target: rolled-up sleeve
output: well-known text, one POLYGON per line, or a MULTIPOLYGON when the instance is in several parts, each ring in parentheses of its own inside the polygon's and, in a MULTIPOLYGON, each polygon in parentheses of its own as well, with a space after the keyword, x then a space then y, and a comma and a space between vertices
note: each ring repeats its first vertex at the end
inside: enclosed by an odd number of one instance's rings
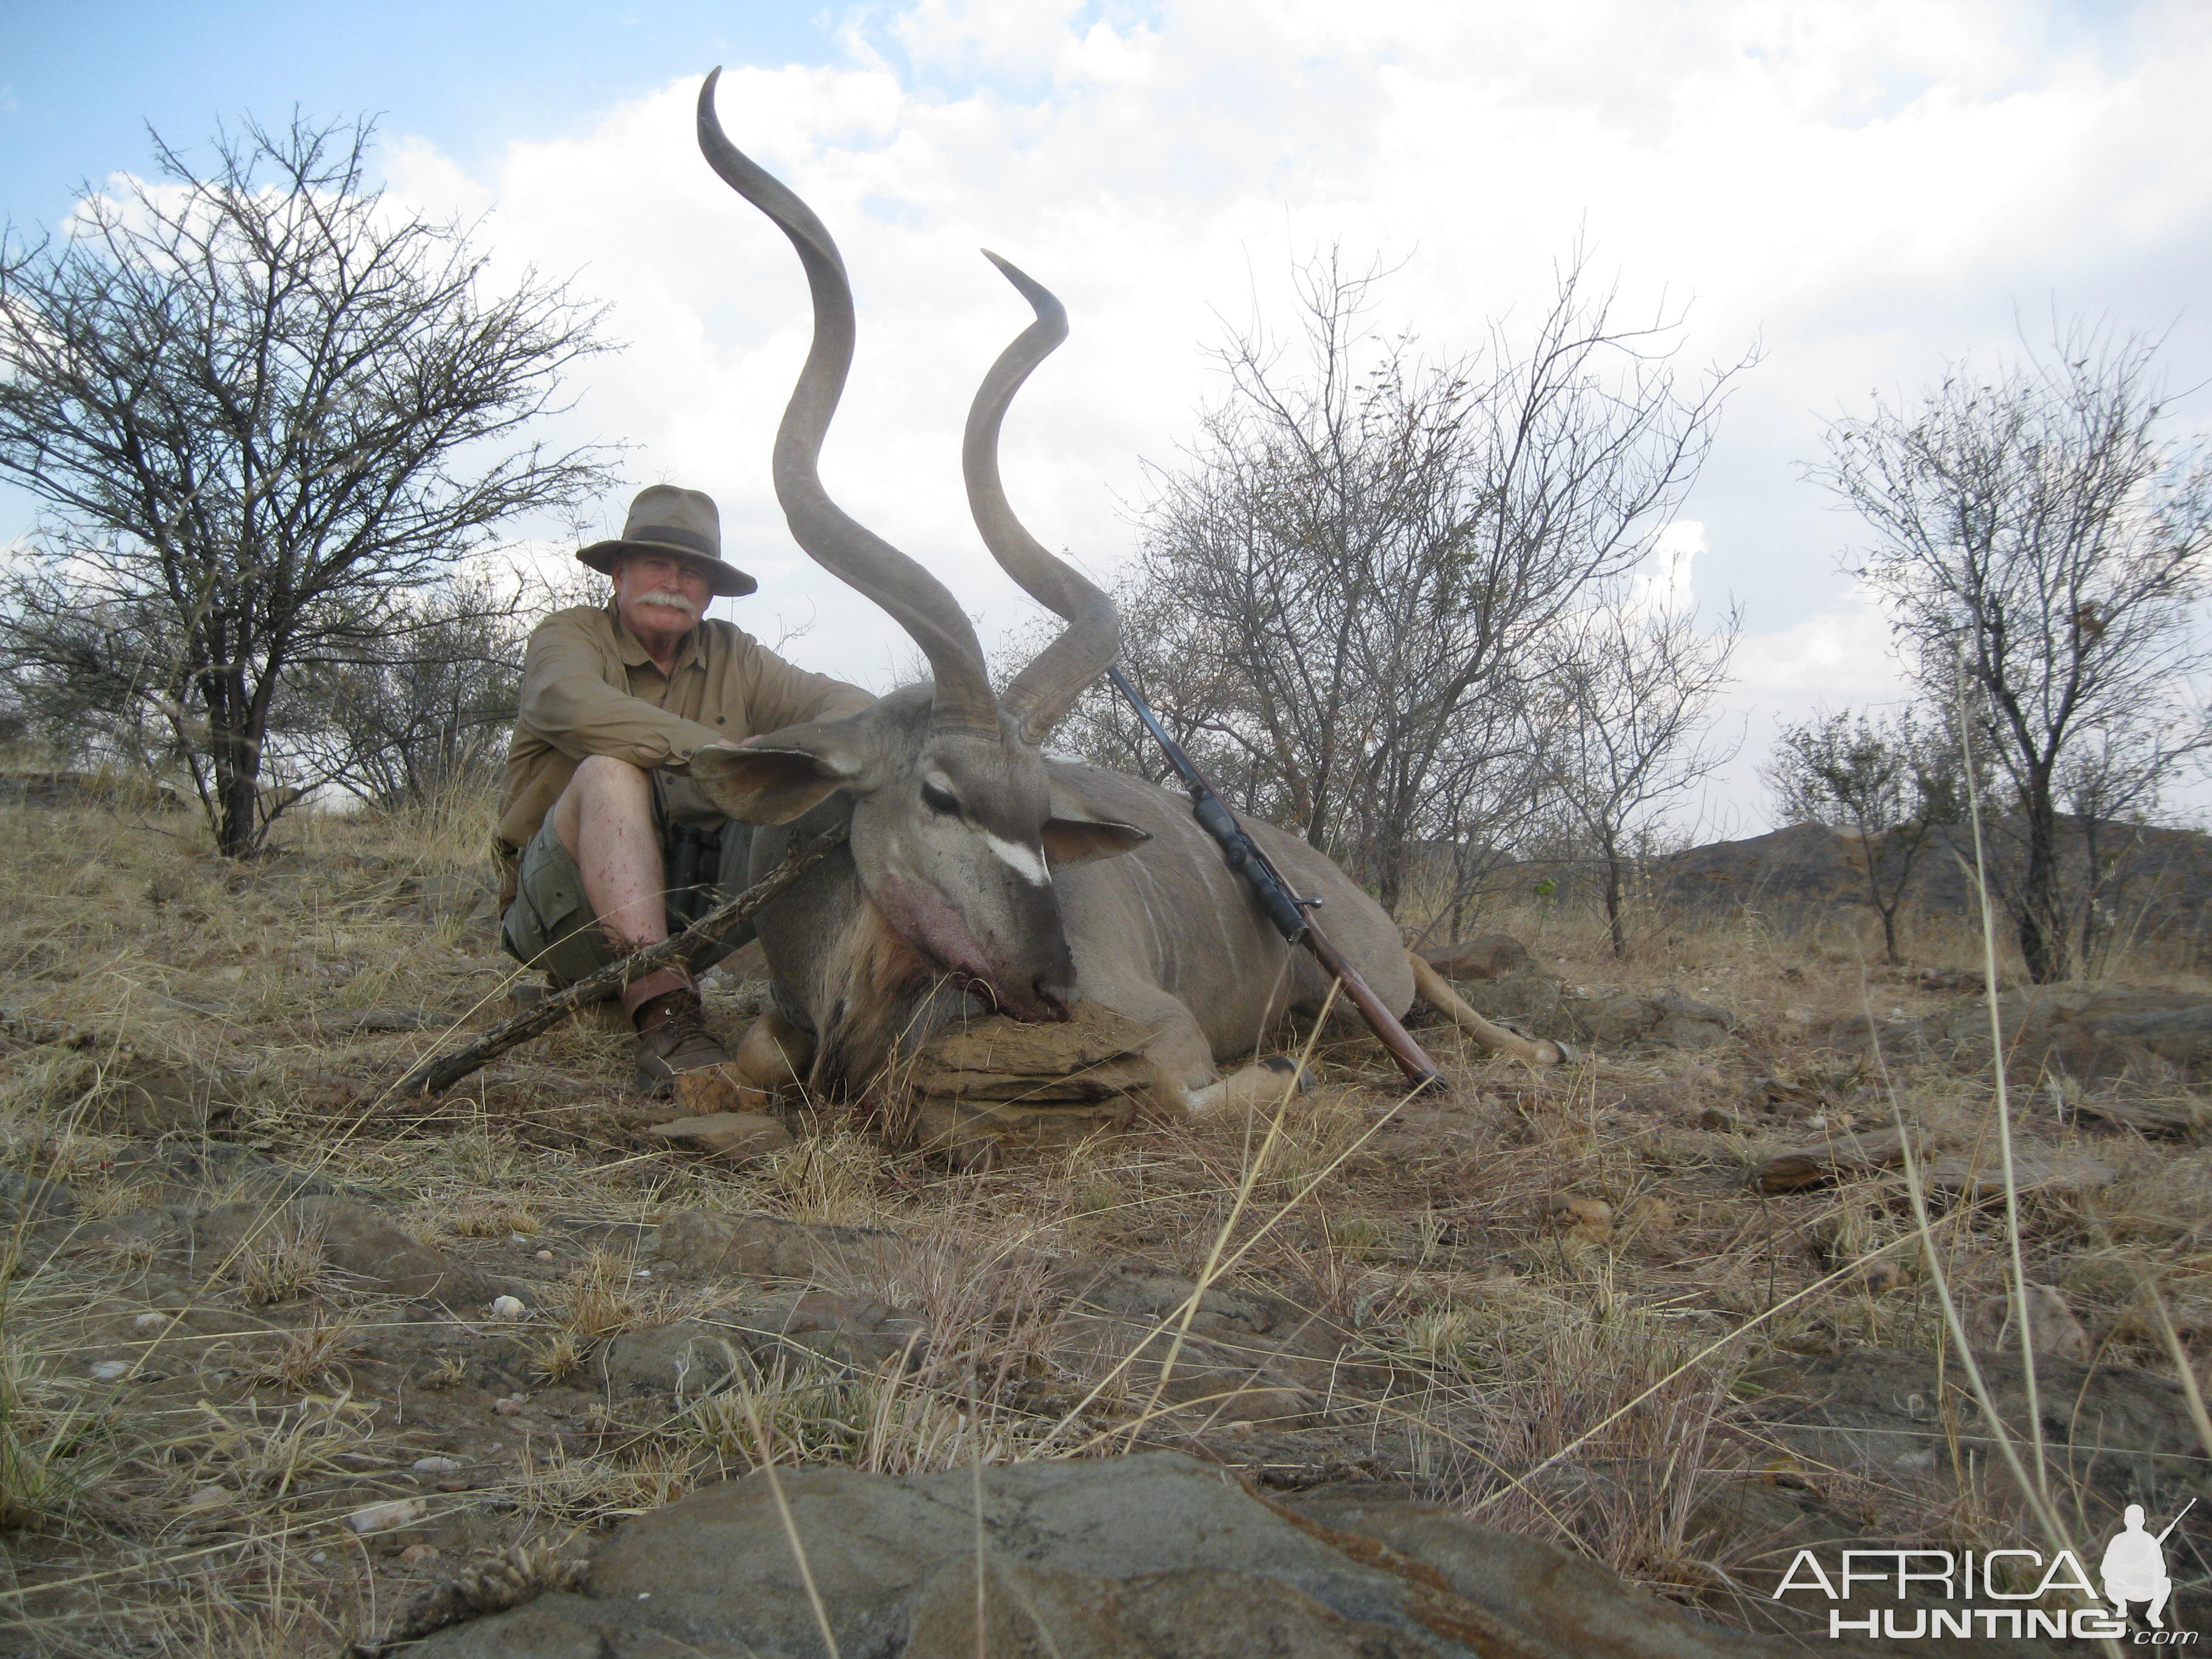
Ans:
POLYGON ((519 701, 519 723, 574 760, 604 754, 646 769, 683 764, 697 748, 722 739, 714 730, 668 712, 607 683, 602 653, 586 629, 567 616, 555 616, 538 626, 528 641, 519 701))

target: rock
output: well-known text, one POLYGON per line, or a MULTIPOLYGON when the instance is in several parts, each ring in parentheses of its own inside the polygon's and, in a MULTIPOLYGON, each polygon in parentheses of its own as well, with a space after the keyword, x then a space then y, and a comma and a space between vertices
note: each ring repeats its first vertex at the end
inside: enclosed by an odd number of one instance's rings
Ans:
POLYGON ((1462 981, 1495 981, 1514 974, 1540 971, 1528 950, 1517 939, 1504 933, 1490 933, 1449 945, 1428 947, 1420 952, 1424 959, 1447 978, 1462 981))
MULTIPOLYGON (((1508 1538, 1438 1510, 1332 1511, 1328 1522, 1276 1507, 1246 1491, 1224 1472, 1174 1452, 1104 1460, 1033 1463, 900 1478, 832 1468, 784 1469, 779 1478, 839 1651, 908 1659, 965 1659, 979 1651, 1074 1659, 1269 1655, 1286 1659, 1462 1659, 1496 1654, 1563 1659, 1743 1659, 1771 1650, 1631 1591, 1609 1572, 1538 1541, 1508 1538), (979 1632, 975 1483, 981 1483, 982 1630, 979 1632)), ((771 1488, 758 1474, 706 1488, 625 1526, 595 1549, 584 1594, 553 1592, 496 1616, 438 1632, 417 1650, 427 1659, 633 1659, 681 1652, 702 1659, 796 1659, 823 1650, 771 1488)))
POLYGON ((0 1223, 33 1224, 65 1218, 77 1213, 77 1200, 65 1185, 11 1170, 0 1169, 0 1223))
POLYGON ((621 1393, 658 1393, 694 1397, 722 1389, 747 1365, 757 1374, 790 1365, 824 1364, 838 1371, 872 1370, 918 1353, 925 1327, 919 1316, 867 1297, 811 1292, 724 1314, 713 1320, 691 1319, 622 1334, 605 1344, 592 1363, 595 1379, 605 1388, 621 1393))
POLYGON ((746 1351, 732 1334, 697 1321, 688 1320, 623 1333, 604 1343, 594 1358, 592 1373, 599 1385, 621 1394, 651 1393, 693 1397, 721 1389, 737 1374, 746 1351))
MULTIPOLYGON (((2090 1358, 2091 1340, 2068 1305, 2063 1292, 2054 1286, 2032 1283, 2027 1285, 2026 1310, 2029 1345, 2033 1353, 2085 1362, 2090 1358)), ((1969 1308, 1965 1322, 1968 1340, 1977 1351, 2003 1355, 2017 1355, 2021 1345, 2014 1320, 2014 1304, 2010 1295, 1983 1298, 1969 1308)))
POLYGON ((333 1194, 337 1190, 329 1181, 264 1158, 246 1147, 227 1142, 167 1140, 140 1143, 117 1154, 113 1173, 119 1178, 155 1188, 167 1201, 204 1207, 214 1202, 273 1205, 300 1197, 333 1194))
POLYGON ((716 1113, 684 1118, 647 1127, 639 1132, 650 1142, 712 1157, 720 1161, 735 1164, 749 1163, 793 1143, 792 1134, 778 1119, 759 1113, 716 1113))
POLYGON ((1055 1024, 1024 1024, 1000 1015, 963 1022, 936 1036, 913 1058, 903 1079, 915 1144, 971 1164, 988 1162, 1001 1151, 1034 1151, 1063 1147, 1127 1127, 1159 1083, 1157 1069, 1141 1050, 1152 1034, 1145 1025, 1086 1000, 1077 1002, 1067 1021, 1055 1024))
POLYGON ((1180 1345, 1175 1338, 1196 1286, 1194 1281, 1140 1264, 1077 1263, 1060 1267, 1054 1279, 1070 1294, 1070 1304, 1053 1331, 1058 1357, 1089 1384, 1106 1382, 1105 1396, 1186 1407, 1201 1421, 1288 1423, 1309 1421, 1326 1409, 1326 1396, 1361 1381, 1362 1369, 1340 1363, 1353 1336, 1280 1297, 1241 1287, 1212 1287, 1198 1296, 1180 1345))
POLYGON ((1062 1078, 1139 1053, 1152 1035, 1146 1026, 1086 1000, 1075 1004, 1066 1022, 1034 1024, 997 1015, 959 1023, 936 1036, 915 1059, 918 1084, 927 1091, 958 1092, 958 1084, 946 1075, 962 1073, 1062 1078))
POLYGON ((1703 1049, 1726 1041, 1736 1026, 1735 1017, 1724 1010, 1664 989, 1647 996, 1623 993, 1590 1000, 1578 1011, 1584 1041, 1595 1048, 1612 1048, 1652 1046, 1688 1049, 1703 1049))
MULTIPOLYGON (((2081 1192, 2109 1185, 2115 1176, 2111 1167, 2085 1156, 2015 1147, 2013 1182, 2017 1192, 2081 1192)), ((1939 1158, 1929 1164, 1926 1179, 1930 1190, 1954 1197, 1985 1198, 2002 1196, 2007 1185, 1993 1150, 1985 1149, 1978 1157, 1954 1156, 1939 1158)))
POLYGON ((231 1079, 125 1052, 108 1065, 84 1117, 85 1127, 131 1134, 155 1136, 200 1133, 228 1121, 237 1105, 230 1095, 231 1079))
POLYGON ((903 1243, 896 1234, 884 1230, 793 1222, 769 1216, 685 1210, 666 1217, 658 1231, 655 1260, 695 1273, 809 1279, 828 1273, 860 1275, 897 1262, 904 1255, 903 1243))
MULTIPOLYGON (((314 1023, 316 1036, 327 1042, 359 1036, 410 1033, 428 1029, 433 1023, 432 1018, 418 1010, 408 1008, 374 1008, 325 1016, 314 1023)), ((437 1023, 447 1023, 442 1016, 437 1023)))
POLYGON ((2197 1139, 2207 1130, 2209 1120, 2205 1107, 2189 1098, 2134 1098, 2104 1095, 2085 1097, 2072 1103, 2072 1109, 2081 1115, 2135 1131, 2150 1139, 2197 1139))
MULTIPOLYGON (((1814 1469, 1841 1469, 1886 1482, 1914 1474, 1949 1481, 1951 1446, 1978 1470, 2002 1468, 1994 1432, 1983 1419, 1955 1358, 1941 1370, 1934 1355, 1863 1347, 1832 1356, 1755 1368, 1746 1382, 1769 1391, 1752 1407, 1765 1424, 1765 1437, 1814 1469)), ((2103 1502, 2105 1516, 2092 1512, 2081 1528, 2099 1535, 2118 1528, 2119 1508, 2132 1502, 2169 1513, 2197 1492, 2203 1455, 2181 1387, 2148 1373, 2108 1364, 2092 1366, 2051 1356, 2037 1363, 2042 1432, 2055 1480, 2069 1480, 2103 1502)), ((2022 1441, 2030 1429, 2026 1389, 2015 1352, 1985 1354, 1978 1361, 2000 1417, 2022 1441)))
POLYGON ((1439 1575, 1453 1593, 1492 1614, 1516 1640, 1487 1650, 1558 1659, 1620 1656, 1620 1659, 1709 1659, 1775 1652, 1770 1646, 1705 1624, 1671 1602, 1631 1591, 1607 1569, 1545 1542, 1486 1528, 1439 1506, 1322 1492, 1291 1500, 1288 1507, 1321 1535, 1364 1558, 1377 1542, 1410 1564, 1439 1575))
POLYGON ((367 1534, 410 1525, 423 1517, 428 1512, 428 1504, 418 1498, 394 1500, 371 1505, 352 1511, 344 1517, 344 1525, 356 1534, 367 1534))
POLYGON ((1905 1139, 1900 1131, 1887 1130, 1860 1135, 1838 1133, 1820 1145, 1777 1153, 1761 1164, 1753 1176, 1759 1190, 1770 1194, 1802 1191, 1830 1184, 1839 1178, 1898 1167, 1905 1161, 1905 1139))
POLYGON ((415 908, 422 919, 433 922, 451 920, 466 921, 489 915, 496 903, 495 888, 488 877, 474 873, 451 873, 422 877, 416 886, 415 908))
POLYGON ((1727 1011, 1666 989, 1646 994, 1619 991, 1589 998, 1573 992, 1551 974, 1533 966, 1510 972, 1496 979, 1464 981, 1459 985, 1464 1000, 1486 1017, 1525 1026, 1531 1034, 1565 1042, 1606 1049, 1668 1048, 1688 1050, 1708 1048, 1727 1041, 1737 1026, 1735 1018, 1727 1011))
POLYGON ((217 1266, 236 1260, 258 1239, 273 1237, 288 1230, 296 1237, 319 1237, 326 1263, 367 1289, 412 1299, 435 1298, 457 1307, 482 1307, 492 1298, 493 1288, 482 1274, 394 1226, 364 1205, 342 1197, 315 1195, 280 1205, 230 1204, 202 1212, 190 1219, 184 1247, 191 1259, 217 1266))
POLYGON ((746 1084, 734 1065, 723 1065, 682 1073, 671 1079, 667 1087, 677 1111, 690 1116, 764 1116, 775 1103, 769 1095, 746 1084))
POLYGON ((1574 999, 1560 978, 1533 963, 1492 979, 1474 979, 1455 981, 1464 1001, 1487 1018, 1527 1027, 1532 1033, 1558 1041, 1574 1040, 1587 1042, 1587 1034, 1575 1016, 1574 999))
POLYGON ((1555 1194, 1547 1204, 1547 1220, 1556 1231, 1589 1242, 1600 1243, 1612 1236, 1613 1207, 1604 1200, 1555 1194))
MULTIPOLYGON (((2087 1092, 2123 1097, 2191 1087, 2212 1079, 2212 995, 2100 981, 2076 981, 2014 990, 2000 995, 1999 1015, 2010 1077, 2031 1084, 2046 1073, 2065 1078, 2087 1092)), ((1839 1023, 1828 1035, 1830 1043, 1855 1049, 1879 1041, 1888 1051, 1971 1071, 1987 1068, 1992 1050, 1987 1004, 1977 998, 1917 1019, 1870 1023, 1863 1016, 1839 1023)), ((2085 1098, 2083 1110, 2097 1109, 2085 1098)))

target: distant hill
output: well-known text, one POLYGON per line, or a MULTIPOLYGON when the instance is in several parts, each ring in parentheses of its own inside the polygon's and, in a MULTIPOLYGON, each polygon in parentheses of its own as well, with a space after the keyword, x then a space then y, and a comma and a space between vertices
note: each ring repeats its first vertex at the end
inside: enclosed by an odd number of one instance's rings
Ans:
MULTIPOLYGON (((1798 823, 1758 836, 1693 848, 1656 861, 1651 872, 1656 897, 1687 908, 1751 908, 1788 920, 1808 919, 1814 911, 1852 904, 1870 909, 1858 860, 1858 840, 1851 832, 1818 823, 1798 823)), ((2212 957, 2212 837, 2203 831, 2106 822, 2099 827, 2100 854, 2114 866, 2106 890, 2118 933, 2187 947, 2194 959, 2212 957)), ((1923 915, 1971 915, 1972 878, 1966 862, 1940 843, 1923 856, 1908 909, 1923 915)), ((1989 833, 1989 857, 1999 870, 2019 867, 2017 823, 2000 821, 1989 833)), ((2080 858, 2081 836, 2070 832, 2065 839, 2080 858)), ((1962 842, 1958 851, 1971 860, 1971 844, 1962 842)))

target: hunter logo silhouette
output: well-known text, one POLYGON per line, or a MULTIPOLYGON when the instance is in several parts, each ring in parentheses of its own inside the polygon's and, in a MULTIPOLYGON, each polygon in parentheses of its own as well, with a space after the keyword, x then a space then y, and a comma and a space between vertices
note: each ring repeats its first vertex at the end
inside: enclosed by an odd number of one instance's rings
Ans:
POLYGON ((2162 1614, 2172 1591, 2172 1582, 2166 1571, 2161 1546, 2195 1502, 2193 1498, 2165 1528, 2154 1537, 2144 1530, 2145 1510, 2137 1504, 2125 1509, 2124 1529, 2108 1543, 2100 1567, 2106 1600, 2112 1603, 2120 1619, 2126 1620, 2130 1601, 2148 1602, 2147 1620, 2154 1629, 2164 1629, 2162 1614))

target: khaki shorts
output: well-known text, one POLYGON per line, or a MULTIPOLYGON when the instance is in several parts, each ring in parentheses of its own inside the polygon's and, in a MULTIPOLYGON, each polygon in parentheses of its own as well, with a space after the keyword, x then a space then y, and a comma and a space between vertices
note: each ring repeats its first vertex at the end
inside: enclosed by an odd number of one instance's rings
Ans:
MULTIPOLYGON (((516 960, 546 973, 556 986, 572 984, 612 964, 617 957, 599 926, 574 859, 557 836, 550 815, 518 857, 516 896, 502 918, 501 945, 516 960)), ((673 884, 668 896, 668 924, 672 935, 748 884, 751 827, 725 819, 704 828, 678 805, 677 817, 669 812, 668 791, 655 787, 655 811, 665 868, 673 884)), ((752 939, 753 928, 745 923, 690 955, 690 967, 699 973, 752 939)))

